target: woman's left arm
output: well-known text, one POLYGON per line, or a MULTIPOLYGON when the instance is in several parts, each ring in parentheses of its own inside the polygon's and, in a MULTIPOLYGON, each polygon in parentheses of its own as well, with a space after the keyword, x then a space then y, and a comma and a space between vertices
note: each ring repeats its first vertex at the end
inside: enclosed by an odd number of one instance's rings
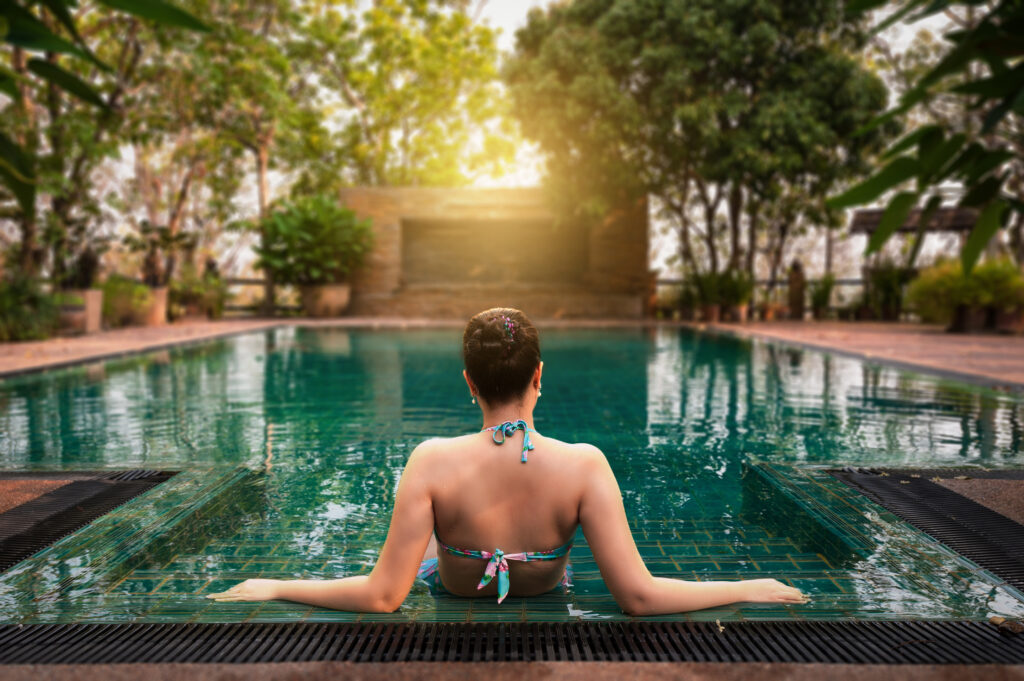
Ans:
POLYGON ((428 445, 424 442, 413 451, 400 480, 388 534, 379 558, 370 574, 331 580, 287 580, 249 579, 221 593, 208 595, 219 602, 230 601, 287 600, 341 610, 368 612, 392 612, 400 606, 411 589, 422 557, 428 545, 434 522, 430 486, 430 470, 425 461, 428 445))

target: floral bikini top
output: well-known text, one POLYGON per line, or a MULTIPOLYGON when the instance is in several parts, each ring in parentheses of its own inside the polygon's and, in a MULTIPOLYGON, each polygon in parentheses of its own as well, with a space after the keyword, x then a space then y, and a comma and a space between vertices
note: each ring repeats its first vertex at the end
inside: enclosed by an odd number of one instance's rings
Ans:
MULTIPOLYGON (((508 560, 524 562, 556 560, 568 554, 573 544, 572 540, 561 546, 549 551, 505 553, 498 547, 492 552, 460 549, 446 545, 438 537, 437 544, 449 554, 489 561, 477 588, 484 588, 497 574, 498 582, 498 602, 502 603, 509 591, 508 560)), ((492 431, 492 440, 499 445, 503 444, 507 436, 511 436, 518 430, 523 430, 524 436, 521 457, 522 464, 527 462, 527 453, 534 448, 529 439, 529 434, 537 432, 528 426, 524 420, 510 421, 483 430, 492 431)))

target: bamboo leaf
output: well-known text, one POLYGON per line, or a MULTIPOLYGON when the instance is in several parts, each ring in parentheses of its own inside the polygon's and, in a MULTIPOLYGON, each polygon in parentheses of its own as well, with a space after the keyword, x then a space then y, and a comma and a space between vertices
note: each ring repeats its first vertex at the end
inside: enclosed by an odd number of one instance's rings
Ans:
POLYGON ((828 200, 827 205, 831 208, 836 209, 869 203, 886 191, 916 176, 919 170, 919 163, 911 157, 904 156, 895 159, 877 173, 838 196, 828 200))
POLYGON ((209 32, 209 28, 190 13, 162 0, 100 0, 101 3, 107 6, 163 25, 174 26, 200 32, 209 32))
POLYGON ((916 203, 919 197, 918 192, 901 192, 892 199, 886 209, 877 227, 869 239, 865 254, 869 255, 878 251, 899 227, 905 223, 909 213, 916 203))
POLYGON ((933 130, 937 130, 941 132, 941 128, 936 125, 928 125, 917 129, 906 135, 891 146, 885 153, 883 159, 889 159, 896 156, 910 148, 917 145, 922 138, 933 130))
POLYGON ((94 89, 76 76, 59 66, 48 61, 34 58, 28 61, 28 68, 31 72, 84 101, 102 108, 107 108, 107 104, 94 89))
POLYGON ((30 213, 34 211, 35 201, 35 177, 31 158, 12 140, 0 131, 0 178, 16 198, 23 212, 30 213))
POLYGON ((1002 218, 1006 211, 1007 205, 1002 200, 996 199, 988 204, 979 216, 964 246, 961 256, 961 261, 964 273, 969 274, 992 237, 998 232, 1002 225, 1002 218))

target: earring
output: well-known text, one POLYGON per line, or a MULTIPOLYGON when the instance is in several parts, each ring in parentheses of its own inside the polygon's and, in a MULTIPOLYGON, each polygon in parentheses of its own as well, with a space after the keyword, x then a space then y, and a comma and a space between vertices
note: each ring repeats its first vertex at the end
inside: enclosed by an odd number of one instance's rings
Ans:
POLYGON ((477 401, 475 396, 476 395, 472 396, 472 400, 471 401, 473 405, 477 404, 477 401))
POLYGON ((538 385, 538 398, 542 396, 542 391, 541 393, 542 387, 539 383, 538 385))

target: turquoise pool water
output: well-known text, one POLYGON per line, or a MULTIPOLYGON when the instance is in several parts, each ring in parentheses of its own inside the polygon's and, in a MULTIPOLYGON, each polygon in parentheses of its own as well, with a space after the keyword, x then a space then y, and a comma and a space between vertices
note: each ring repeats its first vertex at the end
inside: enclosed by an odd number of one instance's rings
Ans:
MULTIPOLYGON (((482 425, 460 376, 459 330, 280 329, 174 350, 0 381, 0 469, 158 468, 183 473, 0 576, 0 619, 7 621, 431 620, 450 621, 621 619, 580 536, 572 557, 577 576, 573 590, 532 599, 434 599, 418 584, 398 613, 384 615, 340 613, 284 603, 214 604, 201 596, 246 577, 333 577, 367 572, 384 538, 395 486, 409 451, 422 439, 473 431, 482 425)), ((538 431, 560 439, 591 442, 604 450, 617 474, 641 552, 654 574, 695 579, 771 576, 789 580, 815 597, 806 607, 737 606, 673 617, 701 619, 808 618, 981 618, 993 613, 1024 616, 1022 596, 835 481, 823 468, 847 465, 1020 466, 1024 448, 1024 400, 1021 395, 813 352, 671 328, 542 330, 546 388, 535 420, 538 431)))

